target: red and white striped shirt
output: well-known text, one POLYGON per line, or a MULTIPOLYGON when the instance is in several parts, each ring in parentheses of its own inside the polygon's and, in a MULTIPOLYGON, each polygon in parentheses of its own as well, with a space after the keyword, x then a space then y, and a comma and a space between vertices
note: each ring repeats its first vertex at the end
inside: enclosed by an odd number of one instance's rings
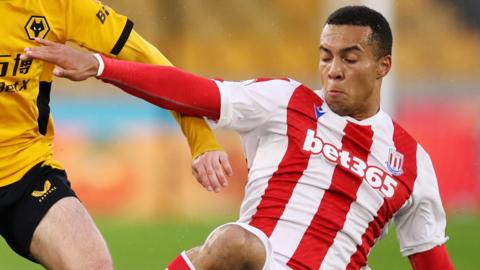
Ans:
POLYGON ((439 194, 435 173, 429 156, 421 146, 383 111, 367 119, 359 121, 349 117, 342 117, 331 111, 322 97, 322 91, 313 91, 291 79, 268 80, 259 79, 245 82, 216 82, 221 94, 221 114, 216 126, 236 130, 241 134, 249 170, 248 180, 238 222, 247 223, 261 230, 272 243, 275 263, 283 269, 366 269, 368 254, 380 236, 386 232, 389 222, 393 219, 396 227, 402 255, 406 256, 431 249, 446 242, 445 230, 446 220, 439 194))

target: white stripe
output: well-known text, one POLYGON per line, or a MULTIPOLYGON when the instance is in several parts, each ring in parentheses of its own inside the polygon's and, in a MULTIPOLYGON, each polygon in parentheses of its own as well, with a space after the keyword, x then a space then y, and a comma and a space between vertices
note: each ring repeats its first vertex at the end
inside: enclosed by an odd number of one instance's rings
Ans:
POLYGON ((188 257, 185 251, 184 250, 181 254, 182 257, 187 264, 191 270, 196 270, 195 266, 193 264, 189 258, 188 257))
MULTIPOLYGON (((318 189, 313 194, 311 184, 307 184, 307 182, 311 182, 312 178, 303 176, 299 181, 295 188, 291 198, 282 216, 276 226, 270 238, 278 261, 285 265, 292 256, 297 248, 305 232, 309 226, 323 197, 324 193, 324 189, 318 189)), ((314 164, 319 162, 310 162, 314 164)))
MULTIPOLYGON (((274 248, 275 258, 280 264, 286 267, 286 264, 295 252, 319 207, 325 192, 330 187, 332 177, 336 167, 321 155, 312 156, 304 173, 295 187, 292 195, 280 220, 272 233, 270 239, 274 248)), ((341 149, 341 140, 344 135, 340 132, 333 132, 334 136, 330 131, 333 128, 340 130, 344 129, 346 122, 339 119, 341 121, 336 121, 337 116, 330 113, 319 118, 316 132, 317 136, 341 149), (334 123, 338 126, 325 126, 326 123, 334 123)))
MULTIPOLYGON (((268 84, 278 85, 285 90, 282 95, 275 96, 277 99, 282 100, 281 103, 272 115, 268 123, 249 132, 240 133, 249 169, 248 181, 245 188, 245 195, 240 210, 239 222, 249 223, 252 217, 255 213, 263 195, 274 172, 278 170, 278 166, 284 157, 288 147, 287 126, 287 108, 293 93, 292 89, 298 87, 298 83, 288 86, 287 92, 285 89, 285 81, 273 81, 268 84)), ((264 90, 269 92, 269 89, 264 90)))
POLYGON ((98 60, 99 65, 96 75, 96 77, 100 77, 103 73, 105 66, 104 62, 101 56, 99 55, 101 54, 96 53, 92 55, 96 58, 97 62, 98 60))
POLYGON ((329 249, 321 265, 320 269, 345 269, 350 261, 350 257, 357 251, 356 246, 362 244, 362 236, 365 232, 370 221, 372 221, 378 210, 383 203, 383 197, 380 196, 377 191, 373 190, 367 183, 363 182, 360 187, 357 193, 357 201, 353 202, 345 222, 342 230, 338 232, 332 245, 329 249))
MULTIPOLYGON (((242 139, 246 156, 251 167, 249 170, 248 181, 245 187, 245 195, 241 205, 240 212, 239 222, 245 223, 249 223, 256 212, 257 208, 268 185, 268 183, 274 172, 278 170, 278 166, 284 157, 288 147, 288 140, 287 136, 283 135, 270 135, 270 142, 266 145, 262 144, 263 140, 259 140, 259 137, 249 134, 249 136, 242 136, 242 139)), ((283 127, 277 127, 279 132, 281 133, 283 128, 284 134, 286 134, 286 126, 284 123, 283 127)), ((286 113, 282 116, 286 118, 286 113)))
MULTIPOLYGON (((343 229, 338 232, 321 265, 320 269, 345 269, 349 262, 351 257, 357 250, 357 245, 362 245, 362 237, 366 231, 370 221, 372 221, 383 204, 384 200, 378 191, 373 189, 369 184, 363 181, 360 186, 356 194, 357 200, 353 202, 346 218, 343 229)), ((385 115, 378 120, 378 125, 372 124, 373 136, 373 141, 370 153, 367 162, 370 165, 375 165, 385 169, 385 161, 389 159, 389 149, 393 144, 393 124, 390 118, 385 115), (383 120, 383 125, 380 124, 383 120)))

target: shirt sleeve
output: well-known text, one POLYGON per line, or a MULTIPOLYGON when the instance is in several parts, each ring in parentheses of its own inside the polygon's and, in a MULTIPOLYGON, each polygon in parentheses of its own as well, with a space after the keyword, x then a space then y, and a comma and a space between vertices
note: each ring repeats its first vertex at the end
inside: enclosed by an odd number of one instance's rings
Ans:
POLYGON ((122 50, 130 36, 133 28, 133 22, 126 17, 117 13, 112 9, 99 1, 93 0, 68 0, 65 10, 65 41, 70 41, 88 49, 111 56, 117 56, 122 50))
POLYGON ((403 256, 409 256, 417 253, 426 251, 445 243, 449 239, 445 235, 446 221, 446 217, 441 200, 437 181, 433 166, 430 158, 422 147, 418 145, 417 156, 417 165, 418 175, 416 179, 411 197, 394 218, 395 225, 400 245, 400 250, 403 256))
POLYGON ((265 125, 269 120, 273 120, 278 115, 282 115, 282 110, 287 111, 288 102, 295 89, 301 84, 297 82, 289 79, 275 79, 263 81, 253 80, 240 82, 216 81, 221 97, 221 111, 219 120, 216 122, 209 122, 216 128, 225 128, 234 130, 240 133, 244 133, 265 125))
POLYGON ((149 64, 161 65, 168 66, 173 66, 171 62, 154 46, 143 38, 134 30, 132 30, 128 39, 125 44, 123 48, 120 52, 117 57, 122 60, 139 62, 149 64))

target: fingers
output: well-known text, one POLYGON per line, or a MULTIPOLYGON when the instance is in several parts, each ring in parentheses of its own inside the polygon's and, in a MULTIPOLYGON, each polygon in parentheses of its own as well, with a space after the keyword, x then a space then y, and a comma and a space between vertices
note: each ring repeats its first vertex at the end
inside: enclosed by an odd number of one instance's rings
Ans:
POLYGON ((54 68, 53 73, 56 77, 65 77, 65 70, 62 68, 57 66, 57 67, 54 68))
POLYGON ((43 46, 45 47, 38 47, 26 48, 24 54, 20 55, 21 59, 24 58, 23 60, 30 59, 37 59, 53 63, 54 64, 59 64, 57 60, 59 57, 60 53, 57 48, 47 47, 43 46))
POLYGON ((223 187, 227 187, 228 185, 228 181, 226 175, 226 173, 221 163, 220 158, 221 156, 222 155, 213 153, 214 156, 213 157, 210 161, 212 167, 214 171, 219 184, 223 187))
POLYGON ((57 77, 65 78, 69 79, 73 81, 80 81, 84 79, 79 76, 77 71, 75 70, 67 70, 60 67, 56 66, 53 71, 53 74, 57 77))
POLYGON ((46 46, 53 46, 58 45, 57 43, 47 40, 39 38, 35 38, 35 41, 40 44, 46 46))
POLYGON ((51 48, 47 48, 46 51, 44 47, 53 47, 57 46, 58 48, 58 44, 50 41, 37 38, 36 37, 36 42, 44 46, 40 47, 24 48, 25 53, 20 55, 21 60, 28 60, 28 59, 44 57, 46 55, 45 52, 49 52, 53 49, 51 48))
POLYGON ((86 79, 89 77, 81 73, 77 70, 72 70, 64 69, 60 67, 56 66, 53 71, 53 74, 57 77, 65 78, 69 79, 73 81, 81 81, 86 79))
POLYGON ((206 174, 206 170, 204 166, 201 162, 198 162, 198 157, 194 162, 192 166, 192 172, 194 176, 197 180, 203 187, 209 191, 213 191, 212 187, 211 187, 210 183, 206 174))
POLYGON ((28 48, 25 48, 25 52, 20 56, 22 60, 29 59, 37 59, 52 63, 53 64, 61 66, 64 66, 66 60, 65 55, 67 55, 69 51, 69 47, 65 45, 42 39, 36 38, 35 40, 40 46, 28 48))
POLYGON ((211 191, 220 192, 222 187, 228 187, 228 181, 227 176, 232 176, 232 169, 229 163, 228 158, 226 153, 222 151, 212 151, 203 154, 195 160, 192 164, 193 174, 197 181, 208 190, 211 191))
POLYGON ((221 166, 222 164, 223 169, 227 175, 229 177, 233 175, 233 170, 229 162, 228 156, 225 152, 221 152, 224 154, 221 154, 219 159, 221 166))
POLYGON ((25 52, 20 55, 20 59, 23 60, 28 60, 32 59, 27 53, 28 50, 29 52, 30 48, 25 48, 24 50, 25 52))
POLYGON ((213 164, 214 162, 215 161, 210 158, 208 158, 206 164, 205 163, 206 174, 211 187, 213 188, 213 191, 217 192, 217 193, 221 191, 221 186, 222 186, 220 181, 224 181, 224 179, 222 179, 217 174, 217 170, 218 170, 217 166, 213 164))

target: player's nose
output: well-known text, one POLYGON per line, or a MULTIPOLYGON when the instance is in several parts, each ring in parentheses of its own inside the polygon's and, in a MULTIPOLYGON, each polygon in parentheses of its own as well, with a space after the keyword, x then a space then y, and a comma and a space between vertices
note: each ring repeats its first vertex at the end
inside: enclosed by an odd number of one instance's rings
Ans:
POLYGON ((342 62, 338 59, 333 59, 331 63, 328 67, 327 73, 329 79, 338 80, 343 79, 343 69, 342 62))

